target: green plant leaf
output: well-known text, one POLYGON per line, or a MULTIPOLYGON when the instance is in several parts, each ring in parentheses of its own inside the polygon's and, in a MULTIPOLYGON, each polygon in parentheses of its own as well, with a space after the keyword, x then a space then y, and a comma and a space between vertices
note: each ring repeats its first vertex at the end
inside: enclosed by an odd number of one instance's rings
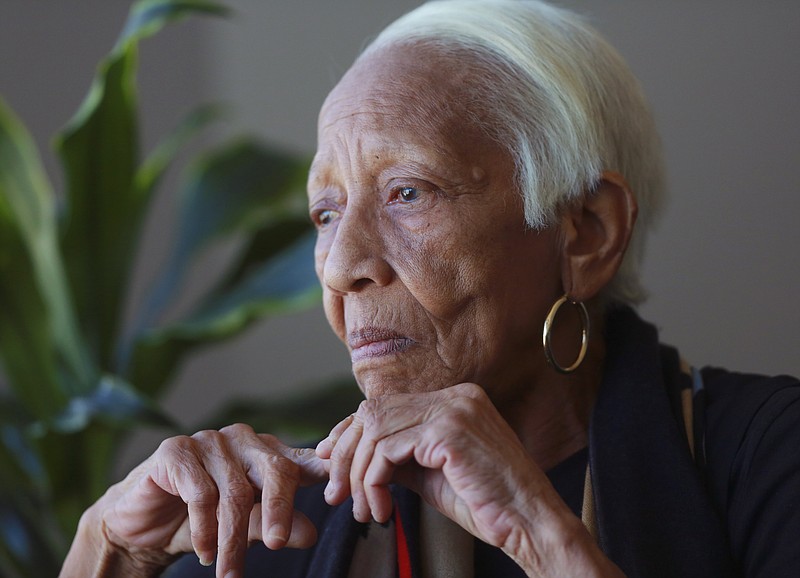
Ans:
POLYGON ((58 532, 58 525, 46 506, 52 490, 45 467, 30 434, 31 418, 14 398, 1 397, 0 402, 0 492, 0 576, 16 576, 53 575, 58 572, 59 561, 63 555, 64 541, 58 532))
POLYGON ((29 436, 47 471, 51 492, 45 501, 58 525, 66 536, 72 536, 83 511, 101 496, 111 482, 112 467, 119 455, 119 445, 126 431, 120 425, 106 423, 100 419, 93 419, 83 430, 68 434, 56 431, 49 423, 38 423, 29 436))
POLYGON ((35 447, 30 438, 31 424, 33 420, 14 398, 1 397, 0 402, 0 462, 3 466, 0 470, 0 494, 5 494, 16 488, 24 488, 43 494, 49 490, 49 482, 45 468, 35 447))
POLYGON ((134 83, 136 47, 131 43, 102 62, 90 92, 77 114, 55 141, 65 169, 67 190, 62 247, 70 277, 70 282, 82 327, 97 361, 101 367, 108 368, 110 364, 110 348, 115 340, 128 272, 146 201, 138 195, 133 183, 138 157, 138 137, 134 83))
POLYGON ((211 243, 226 236, 249 233, 303 212, 305 203, 301 191, 305 188, 308 161, 269 149, 253 141, 245 140, 228 144, 194 164, 182 193, 177 238, 161 275, 156 281, 139 314, 136 327, 121 349, 120 356, 122 369, 127 367, 134 340, 140 334, 152 328, 156 320, 179 293, 182 280, 195 256, 211 243))
POLYGON ((26 409, 37 417, 44 419, 58 411, 66 400, 66 394, 59 381, 56 354, 48 311, 39 293, 37 283, 23 243, 10 227, 4 210, 2 196, 0 196, 0 304, 0 353, 9 385, 26 409))
POLYGON ((215 295, 229 290, 254 271, 260 268, 274 256, 289 247, 301 238, 312 232, 313 227, 306 215, 300 217, 290 217, 267 225, 251 236, 247 245, 240 253, 237 260, 215 290, 215 295))
POLYGON ((199 107, 190 113, 155 149, 140 166, 135 177, 135 186, 139 195, 149 198, 170 165, 181 150, 198 132, 212 121, 218 119, 222 113, 222 107, 214 104, 199 107))
POLYGON ((117 376, 105 375, 100 381, 97 388, 89 395, 71 398, 66 408, 46 427, 54 432, 70 434, 83 430, 94 421, 118 427, 130 427, 136 425, 147 425, 177 429, 176 423, 157 407, 154 403, 117 376))
POLYGON ((313 251, 315 239, 313 235, 307 235, 260 268, 244 278, 240 284, 204 304, 190 317, 168 328, 166 332, 176 335, 216 339, 234 334, 239 331, 251 321, 269 313, 294 311, 318 300, 320 290, 313 264, 313 251))
POLYGON ((168 22, 193 13, 221 14, 226 11, 215 3, 198 1, 158 0, 134 4, 127 24, 114 50, 100 64, 90 91, 78 112, 55 140, 65 170, 67 187, 62 247, 68 266, 70 283, 83 330, 98 363, 105 370, 112 370, 115 346, 131 263, 145 210, 153 187, 139 186, 135 182, 139 157, 135 80, 139 40, 156 32, 168 22))
POLYGON ((62 403, 71 385, 79 392, 91 382, 93 371, 83 350, 56 239, 54 198, 30 134, 0 98, 0 227, 0 324, 0 350, 12 387, 26 403, 26 407, 40 417, 46 417, 62 403), (62 363, 67 375, 60 381, 57 375, 62 363))
POLYGON ((239 333, 255 321, 271 314, 285 313, 306 308, 319 301, 320 291, 313 265, 314 234, 307 235, 249 274, 237 285, 212 297, 187 318, 169 326, 144 333, 136 344, 130 380, 140 389, 154 395, 173 374, 178 364, 188 352, 199 346, 228 338, 239 333))
POLYGON ((0 575, 9 578, 26 578, 57 575, 65 552, 53 520, 40 501, 30 494, 18 491, 0 495, 0 575))
POLYGON ((134 5, 118 42, 118 47, 132 41, 135 42, 157 33, 166 23, 197 13, 204 13, 209 15, 226 16, 231 11, 226 7, 220 4, 206 0, 143 0, 134 5))

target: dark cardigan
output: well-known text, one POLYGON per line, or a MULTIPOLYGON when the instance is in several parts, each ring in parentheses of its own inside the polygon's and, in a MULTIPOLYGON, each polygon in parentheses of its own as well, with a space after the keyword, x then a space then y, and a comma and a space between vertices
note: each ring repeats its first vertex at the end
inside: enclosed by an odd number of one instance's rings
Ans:
MULTIPOLYGON (((603 380, 591 422, 589 452, 601 548, 629 577, 700 578, 739 576, 771 578, 800 575, 800 382, 789 377, 767 378, 709 369, 701 371, 703 388, 680 370, 677 351, 659 344, 656 329, 627 308, 619 308, 610 313, 606 329, 607 353, 603 380), (695 386, 696 464, 689 453, 680 406, 680 389, 695 386)), ((296 506, 308 515, 320 531, 317 546, 308 550, 284 550, 273 552, 258 544, 248 551, 245 577, 346 578, 354 545, 364 526, 353 520, 350 501, 334 509, 324 504, 322 484, 300 490, 296 506)), ((409 542, 414 576, 419 578, 418 497, 404 488, 393 488, 409 542)), ((174 565, 165 576, 187 578, 213 576, 213 568, 202 568, 190 554, 174 565)))

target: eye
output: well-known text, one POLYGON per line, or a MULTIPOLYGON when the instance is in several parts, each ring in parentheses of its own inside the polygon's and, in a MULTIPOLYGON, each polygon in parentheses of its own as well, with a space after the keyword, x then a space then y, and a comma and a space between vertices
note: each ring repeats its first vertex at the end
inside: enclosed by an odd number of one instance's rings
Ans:
POLYGON ((403 187, 398 191, 397 198, 400 202, 412 202, 418 199, 420 194, 419 190, 414 187, 403 187))
POLYGON ((338 215, 338 211, 331 209, 320 209, 322 210, 315 211, 312 215, 312 219, 317 227, 323 227, 331 223, 338 215))

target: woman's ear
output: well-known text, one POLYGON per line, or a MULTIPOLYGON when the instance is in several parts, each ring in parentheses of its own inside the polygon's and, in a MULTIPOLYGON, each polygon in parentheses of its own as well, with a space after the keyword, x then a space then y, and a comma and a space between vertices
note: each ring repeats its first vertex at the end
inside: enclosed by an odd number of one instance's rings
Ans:
POLYGON ((572 300, 587 301, 599 293, 613 278, 620 266, 632 233, 638 210, 637 202, 624 177, 615 172, 603 172, 595 190, 588 193, 566 209, 560 221, 562 234, 562 278, 565 292, 572 300))

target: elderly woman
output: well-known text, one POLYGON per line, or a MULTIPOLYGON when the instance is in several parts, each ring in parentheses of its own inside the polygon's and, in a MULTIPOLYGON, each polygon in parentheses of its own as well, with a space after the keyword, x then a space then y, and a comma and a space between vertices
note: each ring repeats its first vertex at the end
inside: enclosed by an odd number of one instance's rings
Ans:
POLYGON ((317 228, 316 265, 329 324, 349 350, 356 379, 367 400, 313 449, 296 449, 242 425, 170 439, 85 513, 63 571, 63 576, 155 576, 186 552, 169 576, 276 576, 443 576, 654 577, 789 576, 800 568, 800 385, 796 380, 691 370, 630 307, 643 297, 637 274, 646 232, 663 200, 663 182, 658 138, 638 85, 618 55, 576 16, 536 1, 448 0, 426 4, 390 26, 369 46, 327 98, 319 118, 318 149, 308 181, 310 215, 317 228))

